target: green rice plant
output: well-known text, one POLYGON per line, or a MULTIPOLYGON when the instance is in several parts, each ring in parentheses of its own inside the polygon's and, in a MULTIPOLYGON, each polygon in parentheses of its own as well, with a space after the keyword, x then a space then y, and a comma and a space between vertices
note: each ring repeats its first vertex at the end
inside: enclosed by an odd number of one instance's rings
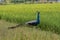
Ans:
POLYGON ((39 25, 40 28, 48 30, 49 30, 53 31, 52 30, 56 31, 60 33, 59 29, 60 31, 60 26, 59 28, 60 24, 60 3, 54 3, 52 4, 20 4, 12 5, 14 4, 10 5, 0 5, 0 19, 3 19, 7 21, 18 23, 24 23, 31 20, 35 20, 36 19, 36 15, 37 11, 40 11, 40 19, 41 21, 39 25), (56 28, 55 26, 56 24, 56 28), (40 27, 40 26, 41 26, 42 27, 40 27), (52 29, 51 30, 51 28, 52 28, 52 29))

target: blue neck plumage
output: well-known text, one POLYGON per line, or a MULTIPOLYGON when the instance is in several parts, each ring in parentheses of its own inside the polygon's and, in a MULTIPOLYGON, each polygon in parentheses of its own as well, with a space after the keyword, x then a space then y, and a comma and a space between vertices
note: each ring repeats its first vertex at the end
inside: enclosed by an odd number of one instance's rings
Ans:
POLYGON ((39 17, 40 12, 38 12, 37 15, 37 24, 41 23, 40 22, 40 15, 39 17))

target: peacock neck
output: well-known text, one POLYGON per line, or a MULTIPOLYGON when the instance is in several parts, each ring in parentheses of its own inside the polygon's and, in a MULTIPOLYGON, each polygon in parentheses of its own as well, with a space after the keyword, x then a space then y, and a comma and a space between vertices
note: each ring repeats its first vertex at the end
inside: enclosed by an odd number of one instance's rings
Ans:
POLYGON ((40 21, 40 15, 39 17, 40 12, 38 12, 37 15, 37 22, 39 25, 40 21))

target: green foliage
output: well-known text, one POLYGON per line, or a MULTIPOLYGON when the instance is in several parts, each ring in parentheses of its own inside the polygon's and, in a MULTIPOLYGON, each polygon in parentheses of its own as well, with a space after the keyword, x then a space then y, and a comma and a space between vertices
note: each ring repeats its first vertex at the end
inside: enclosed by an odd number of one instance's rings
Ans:
POLYGON ((60 31, 60 26, 59 28, 60 24, 60 4, 56 3, 57 4, 23 4, 9 5, 4 5, 0 6, 0 19, 3 19, 7 21, 19 23, 26 23, 24 22, 36 19, 36 15, 37 11, 40 11, 40 16, 41 24, 39 24, 39 26, 40 28, 45 30, 49 30, 60 33, 59 29, 60 31))

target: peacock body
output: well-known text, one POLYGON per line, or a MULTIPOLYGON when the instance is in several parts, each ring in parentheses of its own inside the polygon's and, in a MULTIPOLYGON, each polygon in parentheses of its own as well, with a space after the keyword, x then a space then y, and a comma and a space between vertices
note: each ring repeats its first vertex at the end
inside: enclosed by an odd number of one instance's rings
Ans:
POLYGON ((40 24, 40 12, 37 12, 37 19, 35 20, 30 21, 26 22, 26 24, 34 26, 38 26, 36 25, 40 24))

